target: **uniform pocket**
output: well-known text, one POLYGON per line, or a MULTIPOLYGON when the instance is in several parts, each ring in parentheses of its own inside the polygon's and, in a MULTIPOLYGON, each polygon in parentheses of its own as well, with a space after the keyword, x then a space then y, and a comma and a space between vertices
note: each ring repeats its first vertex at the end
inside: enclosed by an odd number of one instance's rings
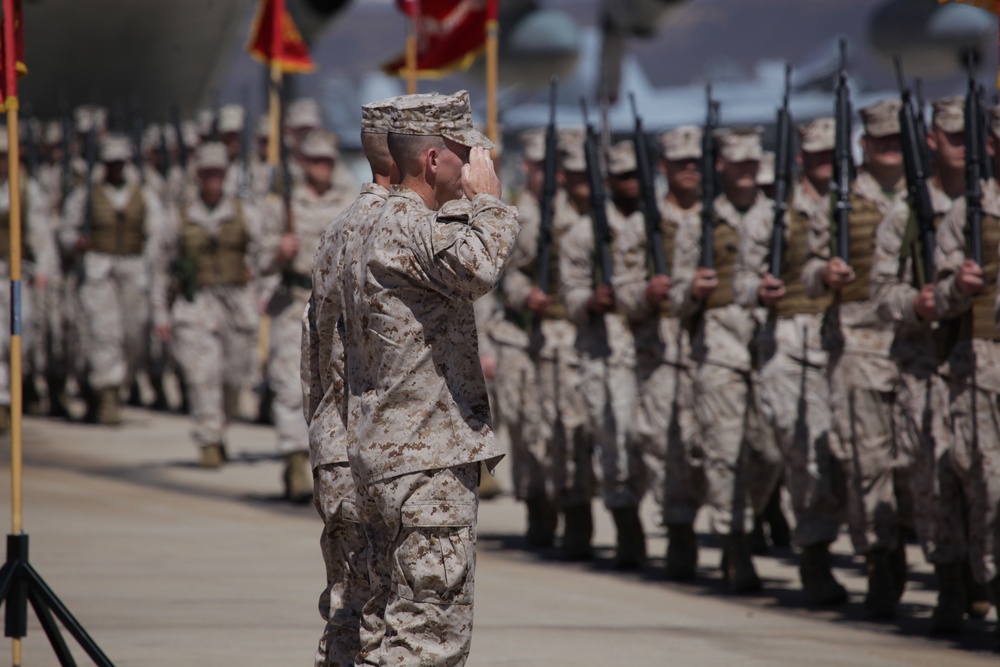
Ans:
POLYGON ((422 603, 472 605, 474 584, 475 558, 475 532, 472 526, 457 527, 411 527, 402 529, 401 540, 395 554, 396 592, 399 597, 422 603))

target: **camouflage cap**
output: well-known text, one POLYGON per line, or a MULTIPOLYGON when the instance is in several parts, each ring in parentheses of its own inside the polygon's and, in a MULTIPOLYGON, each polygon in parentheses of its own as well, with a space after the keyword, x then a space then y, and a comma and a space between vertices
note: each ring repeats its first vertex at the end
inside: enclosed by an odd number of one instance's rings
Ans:
POLYGON ((119 134, 108 134, 101 140, 100 147, 100 160, 105 163, 129 161, 132 157, 132 148, 131 143, 126 136, 119 134))
POLYGON ((62 123, 59 121, 49 121, 45 126, 43 138, 44 143, 50 146, 62 143, 64 135, 62 123))
POLYGON ((834 119, 830 117, 824 117, 815 119, 798 127, 800 142, 800 147, 803 152, 812 153, 833 150, 835 145, 835 137, 836 127, 834 119))
POLYGON ((576 172, 584 172, 587 168, 585 150, 585 130, 581 128, 563 128, 558 130, 558 163, 560 168, 565 171, 576 172))
POLYGON ((241 132, 244 127, 246 117, 246 113, 242 106, 234 104, 221 107, 218 116, 218 122, 217 126, 220 133, 230 133, 241 132))
POLYGON ((637 162, 634 144, 631 140, 623 140, 613 144, 608 151, 607 162, 607 169, 609 174, 615 176, 620 176, 637 171, 637 162))
POLYGON ((775 153, 770 151, 764 151, 760 161, 760 165, 756 177, 756 182, 758 186, 767 186, 775 184, 775 153))
POLYGON ((395 104, 403 97, 401 96, 395 96, 366 104, 362 106, 362 133, 369 133, 383 134, 389 132, 392 109, 395 104))
POLYGON ((864 126, 865 134, 871 137, 877 138, 900 134, 899 112, 901 105, 900 100, 895 98, 887 98, 860 109, 860 115, 864 126))
POLYGON ((697 159, 702 157, 702 127, 688 125, 690 126, 681 126, 661 134, 658 138, 659 146, 664 159, 670 161, 697 159))
POLYGON ((933 114, 932 119, 932 125, 947 133, 963 132, 965 125, 964 115, 965 101, 963 96, 946 97, 932 101, 933 114))
POLYGON ((307 158, 318 159, 327 159, 334 160, 339 157, 338 144, 336 137, 333 133, 325 130, 312 130, 307 134, 302 143, 301 150, 303 156, 307 158))
POLYGON ((160 146, 161 128, 155 125, 150 125, 144 129, 141 143, 143 152, 155 150, 160 146))
POLYGON ((182 125, 181 131, 184 144, 188 148, 193 149, 199 145, 200 141, 200 136, 197 125, 192 121, 185 121, 182 125))
POLYGON ((227 150, 223 144, 216 142, 208 142, 199 146, 196 151, 194 158, 194 162, 197 170, 201 171, 206 170, 227 170, 229 163, 227 150))
POLYGON ((757 126, 751 127, 736 127, 717 131, 715 136, 719 144, 719 155, 725 160, 731 162, 758 161, 762 159, 763 151, 761 140, 762 127, 757 126))
POLYGON ((77 133, 82 134, 90 132, 91 128, 95 128, 98 133, 102 131, 106 128, 107 113, 105 109, 97 106, 88 105, 84 105, 74 109, 74 126, 77 133))
POLYGON ((423 136, 441 136, 468 147, 481 146, 488 149, 494 148, 494 144, 473 126, 468 92, 463 90, 452 95, 426 94, 401 96, 392 107, 389 132, 397 134, 423 136))
POLYGON ((323 126, 321 112, 318 102, 312 98, 300 98, 289 103, 286 111, 285 124, 288 128, 293 130, 313 128, 319 128, 323 126))
POLYGON ((545 147, 546 131, 544 127, 523 131, 519 136, 523 159, 530 162, 542 162, 545 157, 545 147))
POLYGON ((215 128, 216 115, 214 111, 210 109, 202 109, 197 113, 196 120, 198 134, 202 137, 207 137, 211 135, 215 128))
POLYGON ((175 128, 170 124, 164 124, 160 126, 160 130, 164 137, 166 145, 168 150, 174 150, 177 146, 177 136, 175 128))

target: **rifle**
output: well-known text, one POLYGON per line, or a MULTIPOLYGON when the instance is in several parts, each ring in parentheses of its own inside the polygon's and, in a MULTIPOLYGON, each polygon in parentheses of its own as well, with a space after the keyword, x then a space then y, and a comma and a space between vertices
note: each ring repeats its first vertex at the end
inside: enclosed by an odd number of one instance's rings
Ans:
POLYGON ((171 107, 171 121, 175 131, 178 151, 178 160, 186 177, 188 169, 188 153, 183 132, 179 108, 175 105, 171 107))
POLYGON ((920 142, 921 153, 923 161, 925 174, 930 174, 933 168, 932 157, 929 146, 926 140, 928 132, 924 111, 926 107, 923 95, 922 83, 922 79, 918 77, 914 83, 914 94, 916 106, 915 118, 916 122, 917 135, 926 139, 920 142))
POLYGON ((238 192, 238 196, 242 199, 246 200, 250 198, 251 194, 250 157, 250 145, 252 141, 251 132, 251 119, 249 113, 249 102, 247 89, 245 85, 242 90, 242 101, 243 107, 246 112, 240 139, 240 159, 242 164, 242 168, 239 177, 238 192))
POLYGON ((926 182, 928 175, 924 161, 924 152, 921 148, 921 144, 926 145, 926 133, 920 134, 918 116, 923 114, 915 108, 910 89, 906 87, 902 71, 901 61, 898 56, 893 59, 902 102, 899 112, 903 158, 910 210, 917 223, 921 256, 914 256, 914 272, 919 286, 934 279, 934 257, 935 237, 934 212, 926 182))
POLYGON ((783 260, 786 229, 786 219, 788 208, 788 192, 792 155, 792 121, 790 110, 791 66, 786 64, 785 73, 785 87, 782 107, 777 112, 776 128, 775 187, 773 227, 769 273, 775 277, 780 277, 783 260))
POLYGON ((540 203, 540 222, 537 257, 537 274, 536 285, 544 293, 548 294, 550 286, 552 233, 552 225, 554 214, 554 200, 557 186, 556 177, 557 155, 556 106, 558 78, 553 76, 550 81, 549 123, 546 129, 545 144, 545 154, 543 164, 543 184, 540 203))
POLYGON ((977 107, 978 115, 978 131, 980 139, 978 144, 980 169, 983 180, 989 180, 995 177, 993 166, 993 161, 989 155, 985 138, 989 134, 988 129, 989 125, 986 104, 986 100, 985 89, 981 83, 978 88, 979 103, 977 107))
POLYGON ((159 142, 158 151, 160 155, 161 163, 159 170, 160 174, 165 178, 168 176, 170 168, 170 153, 167 140, 166 125, 161 125, 159 128, 159 142))
MULTIPOLYGON (((81 238, 89 239, 93 224, 93 175, 97 157, 97 122, 92 123, 87 135, 85 149, 86 167, 85 186, 85 200, 84 219, 80 234, 81 238)), ((79 284, 82 285, 85 279, 85 272, 83 258, 83 253, 78 252, 76 258, 76 270, 79 284)))
POLYGON ((610 227, 607 219, 606 200, 600 162, 598 156, 598 140, 595 128, 589 121, 586 99, 581 98, 581 105, 586 129, 585 152, 588 180, 590 192, 590 209, 594 230, 595 251, 600 275, 599 284, 611 285, 613 267, 611 255, 611 236, 610 227))
POLYGON ((64 209, 66 202, 74 186, 74 181, 72 171, 72 161, 70 135, 72 128, 68 106, 64 97, 60 101, 60 122, 62 134, 60 145, 62 154, 61 162, 60 187, 61 195, 60 210, 64 209))
POLYGON ((964 108, 965 138, 966 220, 970 254, 972 259, 981 266, 983 261, 982 232, 981 220, 982 214, 982 196, 981 187, 982 169, 980 147, 983 142, 983 126, 980 122, 981 92, 975 81, 973 58, 971 52, 967 57, 968 87, 964 108))
POLYGON ((850 264, 849 233, 850 193, 853 165, 850 145, 852 130, 851 132, 852 109, 847 81, 847 39, 840 38, 840 64, 836 94, 835 111, 836 129, 834 155, 834 172, 833 176, 834 190, 833 220, 836 227, 836 253, 845 263, 850 264))
POLYGON ((707 84, 706 89, 707 112, 702 138, 702 153, 700 169, 701 173, 702 203, 701 218, 701 267, 710 269, 714 269, 714 201, 716 197, 716 166, 717 148, 714 134, 719 124, 720 104, 712 98, 711 84, 707 84))
POLYGON ((39 159, 38 156, 38 149, 34 129, 34 124, 32 116, 32 108, 30 104, 24 106, 24 118, 26 153, 26 165, 29 178, 34 178, 37 172, 39 159))
POLYGON ((145 157, 143 151, 143 140, 144 126, 139 103, 137 99, 133 98, 131 119, 132 141, 134 145, 135 156, 134 161, 140 176, 140 182, 145 185, 146 181, 145 168, 145 157))
POLYGON ((634 95, 630 92, 629 97, 635 124, 633 139, 637 163, 637 173, 640 186, 644 217, 646 225, 647 244, 652 262, 652 271, 654 275, 668 275, 667 263, 664 253, 661 224, 662 220, 656 198, 652 172, 652 164, 646 135, 644 131, 641 118, 638 113, 634 95))

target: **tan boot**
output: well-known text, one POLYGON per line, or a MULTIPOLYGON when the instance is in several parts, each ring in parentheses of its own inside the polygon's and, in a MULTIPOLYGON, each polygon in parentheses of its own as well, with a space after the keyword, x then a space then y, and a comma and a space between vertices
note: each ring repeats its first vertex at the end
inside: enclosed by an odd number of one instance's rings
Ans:
POLYGON ((584 504, 566 507, 564 511, 564 530, 561 548, 563 558, 572 561, 588 560, 592 558, 593 519, 591 506, 589 502, 584 504))
POLYGON ((847 590, 833 577, 828 544, 815 544, 804 547, 800 563, 800 576, 805 593, 812 603, 828 605, 839 604, 847 601, 848 597, 847 590))
POLYGON ((235 421, 240 415, 240 388, 224 384, 223 389, 223 403, 224 413, 227 421, 235 421))
POLYGON ((868 588, 864 606, 869 617, 876 619, 895 618, 897 599, 890 560, 889 551, 884 549, 875 549, 866 556, 866 566, 868 582, 868 588))
POLYGON ((751 556, 749 536, 744 533, 734 533, 722 537, 724 556, 724 575, 732 592, 737 593, 755 592, 761 589, 762 583, 757 573, 751 556))
POLYGON ((961 563, 938 564, 934 566, 938 587, 938 597, 937 604, 933 612, 931 630, 932 634, 953 634, 962 632, 964 628, 964 616, 967 604, 961 563))
POLYGON ((313 492, 313 481, 308 451, 296 451, 286 455, 283 476, 285 488, 285 499, 297 504, 305 504, 312 500, 313 492))
POLYGON ((668 532, 668 547, 666 555, 666 575, 669 579, 678 580, 686 580, 693 579, 696 575, 698 552, 698 546, 697 537, 691 524, 669 524, 667 528, 668 532))
POLYGON ((100 425, 115 426, 121 424, 121 419, 119 407, 119 389, 116 387, 107 387, 99 390, 97 420, 100 425))
POLYGON ((201 446, 198 464, 199 467, 207 469, 217 469, 223 466, 227 459, 227 454, 224 445, 219 443, 201 446))
POLYGON ((485 462, 480 462, 479 498, 483 500, 488 500, 500 496, 503 492, 501 487, 497 481, 495 476, 489 472, 485 462))
POLYGON ((617 569, 624 570, 632 570, 641 569, 645 563, 646 557, 646 548, 645 537, 637 505, 611 510, 617 531, 617 550, 614 564, 617 569))
POLYGON ((526 540, 529 546, 542 548, 551 547, 554 542, 557 519, 557 514, 553 505, 546 495, 537 497, 529 498, 525 501, 527 508, 527 523, 526 540))
POLYGON ((989 586, 976 583, 973 577, 971 567, 967 559, 963 559, 962 564, 963 579, 965 586, 967 605, 966 612, 970 618, 981 620, 985 619, 992 607, 990 600, 990 595, 989 586))

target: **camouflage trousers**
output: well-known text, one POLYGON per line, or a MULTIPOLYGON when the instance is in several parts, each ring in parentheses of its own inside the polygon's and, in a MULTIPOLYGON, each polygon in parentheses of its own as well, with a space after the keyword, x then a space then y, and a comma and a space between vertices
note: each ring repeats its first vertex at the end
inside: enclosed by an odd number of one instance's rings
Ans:
MULTIPOLYGON (((11 401, 11 380, 10 333, 11 297, 9 277, 0 276, 0 310, 0 360, 0 405, 9 406, 11 401)), ((34 335, 35 331, 33 325, 35 317, 32 295, 32 291, 28 285, 22 282, 21 318, 22 328, 21 338, 22 378, 30 373, 32 366, 31 362, 37 341, 34 335)))
POLYGON ((927 562, 943 565, 967 558, 964 516, 965 512, 960 481, 954 470, 951 453, 952 433, 948 411, 948 387, 944 379, 937 373, 932 361, 923 367, 902 368, 893 414, 896 435, 901 456, 907 464, 914 507, 913 514, 914 527, 927 562))
POLYGON ((984 584, 996 578, 1000 573, 997 561, 1000 553, 1000 393, 978 387, 974 376, 955 378, 950 385, 950 418, 953 435, 951 457, 952 469, 959 480, 968 506, 968 552, 974 578, 979 583, 984 584))
POLYGON ((378 618, 368 619, 364 625, 365 638, 362 638, 362 619, 366 604, 372 598, 368 570, 368 546, 356 507, 356 489, 349 466, 345 462, 318 466, 313 469, 314 487, 314 504, 324 523, 320 543, 326 570, 326 585, 319 599, 319 612, 325 624, 315 658, 316 667, 353 666, 362 646, 377 646, 381 639, 382 630, 378 618))
POLYGON ((773 440, 764 433, 756 409, 751 374, 704 362, 697 368, 694 379, 694 412, 696 423, 695 447, 703 451, 706 497, 713 531, 720 535, 742 532, 748 533, 752 530, 755 508, 762 510, 780 475, 781 459, 773 440))
POLYGON ((383 627, 380 644, 362 646, 362 664, 401 666, 421 665, 448 666, 464 665, 471 649, 478 502, 479 462, 448 468, 412 473, 358 487, 358 507, 369 544, 369 569, 373 591, 364 615, 363 630, 368 638, 378 637, 383 627))
POLYGON ((874 549, 893 549, 897 547, 902 528, 912 525, 912 498, 910 494, 907 464, 898 449, 898 444, 893 432, 893 407, 896 391, 883 391, 857 382, 856 378, 863 374, 858 368, 866 363, 865 355, 845 353, 837 358, 831 358, 829 374, 833 415, 833 427, 830 433, 831 449, 843 463, 846 479, 846 502, 849 533, 856 553, 865 555, 874 549))
POLYGON ((545 454, 541 426, 541 408, 537 393, 536 368, 527 350, 510 345, 497 344, 497 369, 493 384, 496 410, 494 416, 495 425, 504 427, 510 440, 510 447, 513 489, 518 501, 546 496, 545 454))
POLYGON ((201 290, 191 303, 181 297, 175 302, 172 311, 173 350, 185 376, 193 424, 192 437, 197 445, 222 443, 227 417, 224 408, 224 386, 239 390, 249 385, 255 373, 257 326, 257 311, 251 290, 242 286, 217 286, 201 290))
POLYGON ((666 363, 640 355, 637 367, 638 377, 638 396, 634 412, 634 433, 643 453, 649 477, 649 484, 659 511, 662 524, 693 524, 698 511, 705 498, 704 454, 700 447, 695 447, 693 437, 695 428, 691 403, 692 393, 692 378, 688 368, 666 363))
POLYGON ((640 449, 632 432, 632 422, 638 391, 635 368, 614 363, 602 358, 584 358, 581 362, 581 392, 586 406, 598 464, 599 484, 604 504, 609 510, 639 506, 646 485, 646 472, 640 449))
POLYGON ((536 358, 537 393, 541 411, 541 432, 544 443, 547 474, 551 497, 559 509, 589 503, 594 495, 596 483, 593 467, 593 438, 589 428, 587 413, 581 390, 582 381, 579 355, 574 345, 577 330, 571 323, 561 320, 543 320, 536 336, 544 337, 544 344, 536 358))
POLYGON ((144 257, 115 257, 91 253, 85 256, 86 277, 79 289, 80 304, 87 333, 84 354, 87 364, 90 384, 95 389, 130 386, 137 370, 144 367, 147 358, 151 323, 149 293, 150 288, 149 267, 144 257))
POLYGON ((784 465, 784 481, 789 493, 795 518, 794 543, 800 547, 831 543, 836 539, 844 519, 846 490, 843 468, 830 449, 829 434, 831 423, 830 391, 825 369, 793 358, 779 350, 759 370, 759 401, 761 421, 781 451, 784 465))
POLYGON ((268 347, 267 373, 270 386, 274 393, 272 413, 278 437, 277 448, 280 454, 308 450, 308 429, 303 415, 301 373, 301 353, 302 317, 309 297, 308 292, 294 288, 281 287, 271 297, 268 309, 270 317, 270 331, 268 347))

